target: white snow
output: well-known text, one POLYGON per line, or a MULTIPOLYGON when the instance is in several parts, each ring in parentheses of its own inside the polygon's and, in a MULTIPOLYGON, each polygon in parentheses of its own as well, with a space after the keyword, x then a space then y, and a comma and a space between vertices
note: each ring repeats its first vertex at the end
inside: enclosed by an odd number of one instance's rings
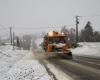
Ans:
POLYGON ((13 48, 13 47, 9 45, 5 46, 0 46, 0 80, 52 80, 50 76, 43 65, 42 65, 36 60, 32 58, 32 52, 30 51, 20 50, 19 51, 16 47, 14 51, 13 48))
POLYGON ((45 66, 43 66, 36 60, 22 60, 20 61, 11 68, 5 75, 2 79, 3 80, 51 80, 51 79, 46 70, 44 67, 45 66))
POLYGON ((98 42, 93 42, 95 43, 91 42, 87 42, 89 43, 83 42, 85 43, 81 43, 79 44, 83 46, 73 49, 72 48, 72 53, 76 55, 85 56, 96 57, 100 57, 100 43, 98 42))
POLYGON ((23 54, 23 50, 13 50, 13 47, 9 45, 5 46, 0 46, 0 77, 4 75, 4 73, 6 73, 13 65, 14 64, 24 56, 27 52, 28 51, 24 51, 24 52, 23 54))
POLYGON ((52 44, 57 46, 55 47, 59 47, 57 48, 62 47, 66 45, 62 43, 57 44, 56 43, 52 44))

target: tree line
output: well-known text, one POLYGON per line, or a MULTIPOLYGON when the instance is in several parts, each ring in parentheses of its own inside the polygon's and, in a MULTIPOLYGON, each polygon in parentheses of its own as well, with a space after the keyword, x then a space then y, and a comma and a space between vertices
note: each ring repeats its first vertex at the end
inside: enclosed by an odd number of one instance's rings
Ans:
POLYGON ((92 25, 91 27, 91 23, 92 22, 88 21, 85 26, 84 29, 82 29, 79 36, 79 41, 81 42, 85 42, 83 41, 88 42, 100 42, 100 32, 98 31, 94 31, 92 25))
POLYGON ((24 35, 21 37, 15 36, 13 44, 13 46, 17 46, 19 49, 23 48, 25 50, 30 50, 30 47, 34 48, 35 50, 36 48, 37 47, 35 43, 35 39, 31 39, 34 37, 31 35, 26 35, 28 34, 24 35))
MULTIPOLYGON (((80 42, 100 42, 100 32, 99 31, 95 31, 92 26, 90 21, 88 21, 85 26, 80 32, 79 30, 79 37, 78 35, 79 41, 80 42)), ((61 30, 61 32, 68 33, 69 33, 69 37, 72 44, 73 43, 76 41, 76 32, 74 28, 68 29, 67 29, 65 25, 61 30)))

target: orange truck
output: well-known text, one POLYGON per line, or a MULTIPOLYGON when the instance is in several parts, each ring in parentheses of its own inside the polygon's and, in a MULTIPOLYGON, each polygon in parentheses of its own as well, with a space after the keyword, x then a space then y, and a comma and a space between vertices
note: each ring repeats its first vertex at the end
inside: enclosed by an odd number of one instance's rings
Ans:
POLYGON ((57 54, 63 57, 63 58, 67 58, 72 59, 72 53, 70 49, 70 46, 68 38, 68 34, 66 34, 61 32, 51 31, 53 32, 49 32, 44 36, 43 47, 44 51, 48 54, 57 54))

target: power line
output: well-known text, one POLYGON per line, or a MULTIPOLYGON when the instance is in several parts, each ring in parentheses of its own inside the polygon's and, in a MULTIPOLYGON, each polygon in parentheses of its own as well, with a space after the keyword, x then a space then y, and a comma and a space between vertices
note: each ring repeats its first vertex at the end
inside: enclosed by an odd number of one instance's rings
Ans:
POLYGON ((78 16, 81 18, 87 18, 91 19, 95 18, 100 17, 100 15, 92 15, 88 16, 78 16))
POLYGON ((31 29, 40 29, 38 30, 43 29, 47 29, 51 28, 49 29, 56 28, 61 28, 65 26, 68 27, 76 26, 75 25, 76 24, 70 25, 57 26, 45 27, 25 27, 27 28, 23 27, 17 28, 19 27, 15 28, 13 28, 14 30, 23 29, 21 30, 25 30, 28 29, 26 30, 31 29))
POLYGON ((79 16, 82 17, 100 17, 100 15, 92 15, 90 16, 79 16))
MULTIPOLYGON (((8 34, 9 33, 9 29, 4 26, 5 25, 0 24, 0 26, 3 30, 4 28, 5 33, 8 34)), ((1 30, 1 29, 0 28, 0 30, 1 30)))
POLYGON ((0 24, 0 27, 7 30, 9 29, 4 26, 5 25, 0 24))

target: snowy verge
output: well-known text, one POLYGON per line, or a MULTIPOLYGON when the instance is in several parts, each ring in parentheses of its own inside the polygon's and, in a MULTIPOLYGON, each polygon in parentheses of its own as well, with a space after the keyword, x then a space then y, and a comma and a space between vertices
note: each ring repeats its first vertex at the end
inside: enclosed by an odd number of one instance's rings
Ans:
POLYGON ((2 79, 3 80, 52 80, 48 74, 45 68, 44 69, 44 65, 43 67, 37 60, 22 60, 20 61, 11 68, 5 75, 2 79))
POLYGON ((99 57, 100 59, 100 43, 95 43, 97 42, 93 43, 88 43, 84 42, 86 43, 80 43, 81 46, 82 44, 82 46, 71 50, 74 55, 84 56, 91 57, 99 57))
POLYGON ((6 73, 8 72, 13 65, 21 59, 23 58, 21 57, 24 57, 28 51, 22 50, 18 50, 16 46, 14 50, 13 51, 13 47, 11 45, 7 45, 5 46, 0 46, 0 78, 6 73))
POLYGON ((41 65, 38 61, 34 59, 34 56, 32 52, 31 51, 19 50, 15 47, 14 51, 13 48, 13 47, 9 45, 5 46, 0 46, 0 80, 54 80, 52 79, 51 78, 43 65, 41 65))

